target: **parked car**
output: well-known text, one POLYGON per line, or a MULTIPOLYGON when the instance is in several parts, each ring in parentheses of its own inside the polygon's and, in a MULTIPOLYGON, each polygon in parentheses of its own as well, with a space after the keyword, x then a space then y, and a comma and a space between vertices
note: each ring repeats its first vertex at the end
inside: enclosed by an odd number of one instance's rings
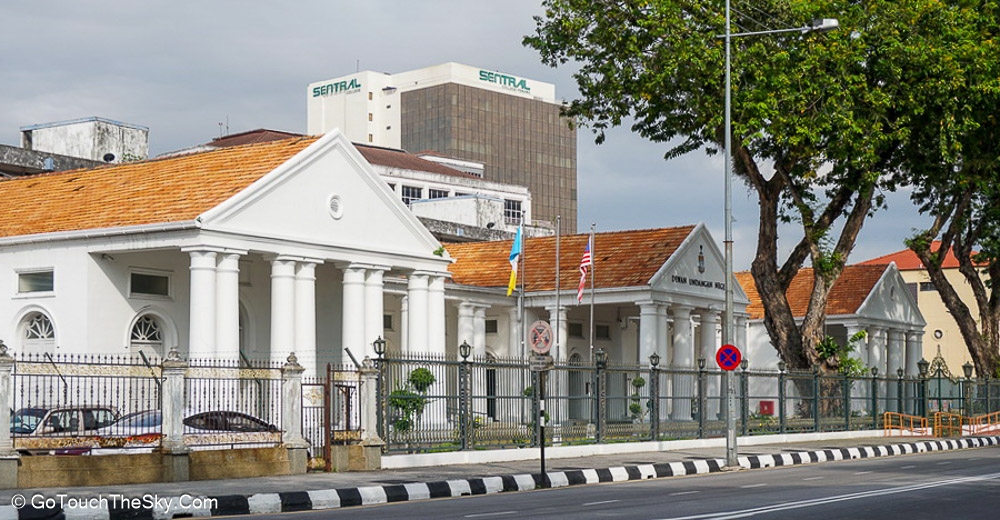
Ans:
POLYGON ((243 413, 231 411, 210 411, 196 414, 185 418, 183 422, 194 433, 237 432, 266 432, 273 433, 280 432, 279 428, 255 417, 243 413))
POLYGON ((114 408, 107 406, 74 406, 49 408, 37 407, 20 409, 14 413, 11 422, 11 433, 18 437, 55 436, 71 437, 92 435, 94 431, 114 423, 119 419, 118 413, 114 408))

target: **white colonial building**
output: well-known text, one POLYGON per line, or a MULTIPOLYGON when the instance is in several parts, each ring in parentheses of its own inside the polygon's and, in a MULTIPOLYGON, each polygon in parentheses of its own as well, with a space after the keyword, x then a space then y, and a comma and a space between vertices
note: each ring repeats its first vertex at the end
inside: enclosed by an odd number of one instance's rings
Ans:
MULTIPOLYGON (((878 368, 878 373, 894 378, 901 367, 907 377, 918 376, 918 363, 922 354, 922 339, 925 321, 895 264, 882 265, 847 265, 830 292, 827 306, 826 333, 842 345, 858 332, 867 331, 866 338, 857 344, 857 350, 852 355, 869 367, 878 368)), ((764 308, 750 273, 737 273, 737 278, 751 299, 748 339, 750 367, 762 369, 775 369, 778 361, 777 352, 771 343, 764 324, 764 308)), ((801 323, 806 313, 813 284, 813 269, 802 269, 796 274, 786 294, 794 317, 801 323)))

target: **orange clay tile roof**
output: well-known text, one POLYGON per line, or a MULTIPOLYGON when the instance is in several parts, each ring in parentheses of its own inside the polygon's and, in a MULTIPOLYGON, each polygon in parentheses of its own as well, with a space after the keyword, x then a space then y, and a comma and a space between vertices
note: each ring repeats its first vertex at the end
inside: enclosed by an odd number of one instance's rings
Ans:
POLYGON ((257 129, 239 133, 226 135, 221 137, 215 138, 207 145, 220 148, 225 147, 281 140, 297 137, 303 137, 303 134, 277 130, 263 129, 257 129))
MULTIPOLYGON (((601 233, 595 233, 594 257, 597 288, 645 286, 695 227, 693 226, 671 228, 601 233)), ((501 241, 446 244, 447 251, 456 261, 451 267, 454 283, 485 287, 507 287, 511 268, 508 260, 513 240, 501 241)), ((555 237, 528 238, 524 243, 525 266, 519 277, 523 274, 526 292, 555 290, 555 237)), ((576 290, 579 282, 579 265, 589 234, 561 236, 560 251, 561 290, 576 290)), ((590 289, 589 277, 586 285, 590 289)))
MULTIPOLYGON (((854 314, 870 293, 887 268, 887 265, 850 265, 845 267, 841 275, 835 283, 830 293, 826 312, 828 316, 854 314)), ((794 317, 804 317, 807 311, 811 292, 814 286, 813 269, 805 268, 797 272, 786 293, 794 317)), ((764 317, 763 304, 750 272, 745 271, 734 274, 751 301, 748 309, 751 319, 760 319, 764 317)))
MULTIPOLYGON (((925 269, 922 263, 915 253, 909 249, 906 249, 860 263, 857 265, 868 265, 887 264, 891 262, 895 262, 899 270, 921 270, 925 269)), ((949 250, 946 255, 941 268, 958 268, 959 264, 953 250, 949 250)), ((937 251, 941 245, 941 241, 933 241, 931 244, 931 251, 937 251)))
POLYGON ((267 142, 186 155, 96 168, 19 177, 0 181, 0 199, 5 207, 0 215, 0 237, 174 222, 190 221, 244 189, 318 139, 310 137, 267 142))

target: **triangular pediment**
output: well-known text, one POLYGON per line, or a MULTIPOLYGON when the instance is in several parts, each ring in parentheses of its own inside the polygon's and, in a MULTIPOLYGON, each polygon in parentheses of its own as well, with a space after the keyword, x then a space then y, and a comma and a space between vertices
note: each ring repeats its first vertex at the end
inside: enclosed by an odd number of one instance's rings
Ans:
POLYGON ((201 217, 203 229, 353 250, 374 251, 420 258, 442 260, 433 254, 441 245, 412 214, 344 136, 337 131, 333 131, 300 152, 251 185, 201 217))
MULTIPOLYGON (((688 294, 704 298, 725 299, 725 265, 723 256, 711 235, 703 224, 698 224, 653 278, 650 283, 654 290, 659 290, 670 293, 688 294)), ((734 302, 748 305, 749 300, 739 283, 734 283, 734 302)))
POLYGON ((881 277, 858 309, 857 315, 873 319, 907 324, 922 327, 926 324, 918 306, 895 264, 889 264, 881 277))

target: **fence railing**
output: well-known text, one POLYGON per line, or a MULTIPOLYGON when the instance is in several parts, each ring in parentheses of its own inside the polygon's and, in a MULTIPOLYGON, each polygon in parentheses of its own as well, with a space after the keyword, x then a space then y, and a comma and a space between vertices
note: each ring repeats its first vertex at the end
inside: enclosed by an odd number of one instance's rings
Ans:
POLYGON ((136 356, 28 354, 14 358, 9 390, 11 414, 10 431, 13 447, 22 452, 86 453, 96 449, 151 449, 159 447, 168 433, 164 428, 163 399, 174 399, 183 415, 182 443, 187 446, 241 447, 275 445, 282 440, 281 426, 283 371, 280 365, 195 360, 184 363, 177 397, 165 395, 166 374, 162 360, 136 356))
MULTIPOLYGON (((539 380, 523 359, 470 358, 465 361, 436 356, 406 354, 406 358, 384 357, 375 362, 379 380, 378 431, 389 452, 416 452, 538 446, 534 417, 544 420, 546 441, 563 445, 609 442, 719 437, 725 436, 726 403, 726 377, 735 378, 737 432, 742 435, 781 433, 883 429, 885 412, 926 416, 934 398, 945 402, 951 398, 929 392, 936 380, 904 377, 848 377, 810 372, 738 370, 725 374, 716 369, 680 369, 632 365, 556 364, 544 377, 544 414, 537 409, 533 392, 539 380)), ((1000 399, 983 389, 976 401, 982 409, 1000 406, 1000 399)))

